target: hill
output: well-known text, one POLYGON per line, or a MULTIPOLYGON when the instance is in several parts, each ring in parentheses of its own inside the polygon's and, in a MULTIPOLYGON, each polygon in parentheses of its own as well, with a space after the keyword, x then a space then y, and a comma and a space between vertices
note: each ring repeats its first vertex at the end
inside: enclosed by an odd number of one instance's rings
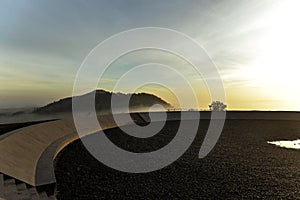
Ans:
MULTIPOLYGON (((170 104, 158 97, 152 94, 144 93, 125 94, 123 93, 114 93, 103 90, 97 90, 90 93, 85 94, 81 96, 74 97, 79 101, 83 99, 89 95, 95 95, 95 106, 97 112, 111 112, 111 99, 113 95, 117 98, 118 102, 122 102, 122 98, 123 99, 129 96, 127 95, 132 95, 130 101, 130 111, 139 111, 147 109, 155 104, 159 104, 163 106, 167 109, 172 107, 170 104)), ((54 102, 42 107, 38 108, 33 111, 34 114, 47 114, 64 113, 68 113, 72 112, 72 97, 68 97, 54 102)), ((120 111, 124 110, 126 105, 118 104, 117 107, 120 111)))

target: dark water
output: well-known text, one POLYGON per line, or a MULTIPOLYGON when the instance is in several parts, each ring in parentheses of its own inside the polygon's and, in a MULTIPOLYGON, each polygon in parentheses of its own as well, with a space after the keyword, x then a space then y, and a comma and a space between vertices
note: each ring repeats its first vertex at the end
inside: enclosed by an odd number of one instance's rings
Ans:
MULTIPOLYGON (((193 144, 181 158, 172 164, 160 170, 144 174, 133 174, 121 172, 109 168, 95 160, 85 149, 79 140, 74 142, 61 152, 56 160, 56 168, 58 199, 262 199, 300 199, 300 150, 281 148, 267 143, 267 141, 290 140, 300 138, 300 123, 296 121, 237 120, 227 120, 220 139, 212 152, 203 159, 198 159, 198 153, 209 121, 202 121, 196 138, 193 144)), ((164 129, 156 136, 148 140, 137 140, 125 135, 118 129, 112 129, 106 132, 109 138, 114 142, 125 149, 141 152, 159 148, 168 143, 176 132, 179 122, 168 122, 164 129)))

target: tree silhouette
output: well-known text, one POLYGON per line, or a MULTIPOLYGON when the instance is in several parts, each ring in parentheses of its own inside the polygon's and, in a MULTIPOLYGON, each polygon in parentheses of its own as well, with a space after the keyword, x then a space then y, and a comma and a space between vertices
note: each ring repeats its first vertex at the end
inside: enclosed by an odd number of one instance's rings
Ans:
POLYGON ((209 105, 209 109, 212 111, 225 111, 227 107, 228 106, 223 103, 224 102, 218 101, 214 101, 209 105))

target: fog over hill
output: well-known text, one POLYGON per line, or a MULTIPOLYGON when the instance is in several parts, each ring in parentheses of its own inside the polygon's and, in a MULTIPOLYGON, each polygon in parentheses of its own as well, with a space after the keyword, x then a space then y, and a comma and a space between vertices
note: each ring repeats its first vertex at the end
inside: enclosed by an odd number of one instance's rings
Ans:
MULTIPOLYGON (((133 111, 148 110, 152 105, 159 104, 165 107, 166 109, 171 108, 170 104, 158 97, 154 95, 146 93, 137 93, 130 94, 118 93, 114 93, 103 90, 97 90, 90 93, 85 94, 81 96, 73 97, 80 102, 86 98, 91 95, 95 95, 95 107, 97 112, 111 112, 111 100, 113 95, 118 103, 117 108, 121 112, 128 106, 123 103, 125 99, 132 95, 130 99, 129 106, 130 110, 133 111)), ((65 113, 72 112, 72 98, 68 97, 54 102, 47 105, 43 107, 38 108, 33 111, 33 113, 40 114, 46 114, 65 113)))
MULTIPOLYGON (((95 109, 98 114, 103 114, 111 112, 111 100, 113 96, 114 96, 118 105, 116 105, 117 112, 125 112, 127 105, 121 102, 131 95, 129 103, 129 109, 131 112, 144 111, 148 111, 150 107, 156 104, 160 104, 162 106, 166 109, 172 108, 172 105, 160 98, 152 94, 144 93, 135 93, 131 94, 117 93, 110 92, 103 90, 98 90, 79 96, 74 97, 77 101, 81 101, 88 97, 91 95, 95 95, 95 109)), ((72 97, 67 97, 51 103, 47 105, 30 110, 14 110, 14 112, 8 113, 0 113, 0 123, 12 123, 30 121, 35 121, 53 119, 59 119, 63 118, 72 117, 72 97)))

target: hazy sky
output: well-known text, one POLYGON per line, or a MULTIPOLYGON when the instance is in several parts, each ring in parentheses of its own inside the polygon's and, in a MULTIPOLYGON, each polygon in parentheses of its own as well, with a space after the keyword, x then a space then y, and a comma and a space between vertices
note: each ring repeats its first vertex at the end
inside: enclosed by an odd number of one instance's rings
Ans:
MULTIPOLYGON (((219 69, 225 87, 229 109, 300 110, 300 93, 298 88, 300 84, 300 63, 298 59, 300 50, 300 30, 299 26, 300 12, 300 1, 251 0, 200 1, 185 1, 181 0, 159 1, 124 0, 90 1, 75 0, 65 1, 22 0, 16 1, 1 1, 0 14, 0 108, 42 105, 72 94, 73 83, 76 73, 87 54, 100 42, 112 35, 132 28, 152 26, 163 27, 178 30, 190 36, 199 42, 206 50, 219 69)), ((114 80, 113 76, 118 73, 119 68, 130 65, 134 65, 135 61, 131 58, 124 58, 114 64, 106 82, 99 86, 105 89, 111 89, 114 80)), ((202 80, 197 81, 193 80, 199 96, 203 95, 202 108, 206 107, 210 100, 202 80)), ((174 103, 170 94, 155 86, 148 86, 140 90, 155 93, 165 99, 174 103)), ((175 58, 170 58, 183 72, 188 74, 184 63, 174 62, 175 58)), ((155 53, 144 52, 144 54, 137 54, 136 58, 147 57, 155 57, 155 53)), ((124 93, 132 83, 124 84, 124 93)), ((180 92, 184 93, 184 89, 178 86, 180 92)), ((160 74, 161 78, 165 78, 166 74, 160 74)))

